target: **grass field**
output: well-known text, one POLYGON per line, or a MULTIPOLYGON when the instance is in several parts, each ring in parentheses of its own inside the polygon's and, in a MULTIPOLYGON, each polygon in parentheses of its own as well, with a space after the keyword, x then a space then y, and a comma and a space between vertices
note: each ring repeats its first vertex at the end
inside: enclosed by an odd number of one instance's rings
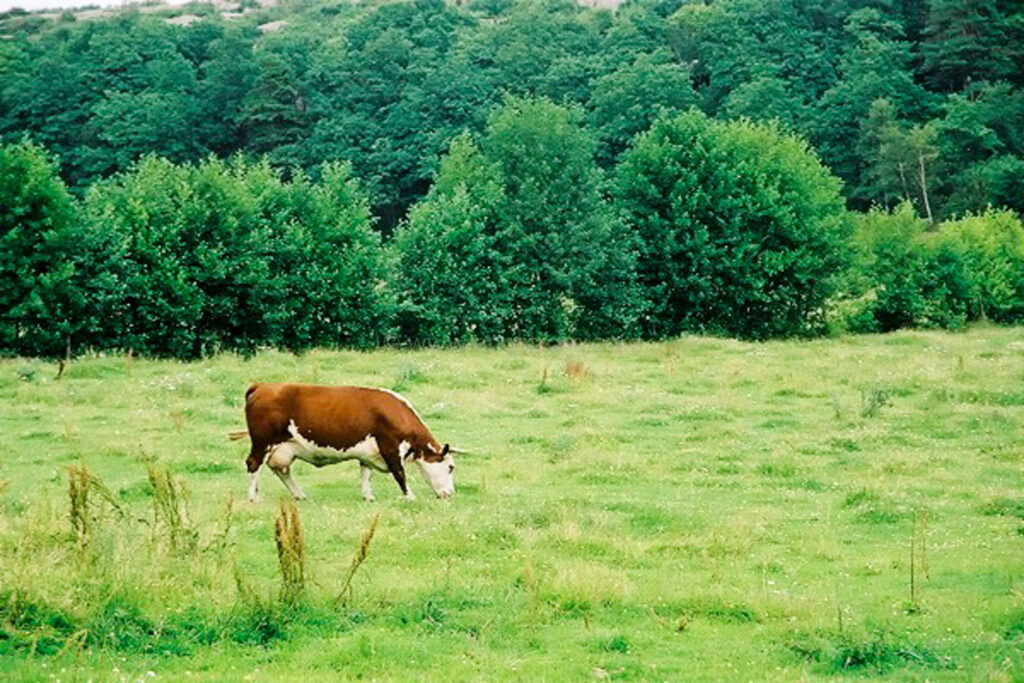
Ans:
POLYGON ((263 353, 250 360, 228 355, 190 364, 99 356, 76 361, 55 381, 55 366, 37 361, 0 360, 0 422, 6 442, 0 471, 0 678, 17 680, 254 679, 445 679, 468 680, 704 679, 785 680, 852 675, 888 675, 896 678, 1022 680, 1024 671, 1024 330, 980 327, 961 334, 912 332, 805 342, 754 344, 694 337, 654 344, 371 352, 263 353), (294 603, 283 604, 274 526, 285 487, 265 471, 259 504, 246 502, 245 442, 228 442, 227 432, 244 428, 241 396, 254 379, 366 384, 395 388, 411 400, 439 440, 474 450, 457 461, 455 499, 435 501, 417 473, 411 480, 419 500, 404 501, 391 478, 375 475, 376 503, 362 502, 355 464, 315 469, 299 462, 294 473, 310 498, 298 505, 305 536, 305 589, 294 603), (93 484, 79 534, 69 518, 69 466, 83 465, 107 487, 122 516, 93 484), (164 468, 188 486, 188 513, 155 514, 155 501, 168 502, 164 468), (378 512, 379 524, 349 591, 342 591, 362 535, 378 512))

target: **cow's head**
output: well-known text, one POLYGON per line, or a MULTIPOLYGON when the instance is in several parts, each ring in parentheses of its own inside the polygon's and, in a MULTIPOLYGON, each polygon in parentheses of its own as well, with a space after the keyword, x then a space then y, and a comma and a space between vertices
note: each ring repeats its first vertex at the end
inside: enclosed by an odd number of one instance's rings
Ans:
POLYGON ((453 474, 454 470, 453 454, 449 445, 445 444, 439 451, 430 445, 423 449, 418 449, 411 452, 413 458, 419 467, 422 475, 438 498, 447 499, 454 495, 455 490, 453 474))

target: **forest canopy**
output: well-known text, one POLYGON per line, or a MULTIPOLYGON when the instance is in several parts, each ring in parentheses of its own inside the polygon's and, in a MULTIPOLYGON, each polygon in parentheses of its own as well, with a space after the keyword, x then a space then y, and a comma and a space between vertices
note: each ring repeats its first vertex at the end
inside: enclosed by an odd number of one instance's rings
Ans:
POLYGON ((1010 0, 629 0, 610 12, 559 0, 472 0, 465 5, 432 0, 366 3, 288 0, 277 5, 244 1, 237 12, 209 2, 49 15, 12 11, 0 15, 0 244, 1 349, 7 352, 53 355, 69 348, 136 348, 152 354, 190 357, 223 349, 484 341, 659 337, 690 331, 758 338, 919 325, 955 326, 980 318, 1019 323, 1024 312, 1024 267, 1019 216, 1024 210, 1024 6, 1010 0))

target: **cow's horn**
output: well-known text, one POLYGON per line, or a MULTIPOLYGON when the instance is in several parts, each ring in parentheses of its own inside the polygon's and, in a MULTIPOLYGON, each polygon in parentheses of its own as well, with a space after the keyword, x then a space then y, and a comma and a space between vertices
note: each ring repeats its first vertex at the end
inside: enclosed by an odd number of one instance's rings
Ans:
POLYGON ((466 450, 455 447, 449 447, 449 452, 455 454, 469 454, 471 451, 466 450))

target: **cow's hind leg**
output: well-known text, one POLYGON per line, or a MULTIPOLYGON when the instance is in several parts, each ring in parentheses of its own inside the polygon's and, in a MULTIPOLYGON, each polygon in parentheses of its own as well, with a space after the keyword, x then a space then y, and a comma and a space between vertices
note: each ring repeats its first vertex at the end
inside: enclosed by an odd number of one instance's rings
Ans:
POLYGON ((247 470, 250 476, 249 489, 249 498, 250 502, 256 502, 259 496, 259 485, 260 469, 267 449, 264 444, 253 442, 251 450, 246 462, 247 470))
POLYGON ((371 480, 372 469, 368 466, 364 464, 360 464, 361 480, 361 486, 363 499, 368 502, 373 502, 375 499, 372 489, 371 480))
POLYGON ((306 496, 297 484, 291 474, 291 466, 298 451, 297 445, 292 442, 284 442, 274 447, 267 461, 268 465, 286 487, 294 498, 298 500, 306 499, 306 496))

